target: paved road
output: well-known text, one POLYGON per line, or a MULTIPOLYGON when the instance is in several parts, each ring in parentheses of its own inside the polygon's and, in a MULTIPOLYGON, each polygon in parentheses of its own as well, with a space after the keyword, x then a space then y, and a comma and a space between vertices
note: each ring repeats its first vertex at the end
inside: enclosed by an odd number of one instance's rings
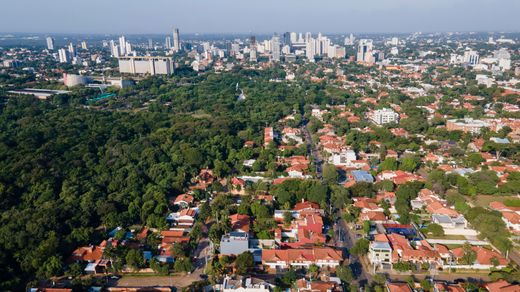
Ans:
POLYGON ((322 178, 322 168, 323 160, 321 156, 312 139, 312 135, 308 129, 308 124, 309 123, 305 122, 301 129, 305 137, 305 142, 307 146, 307 150, 311 157, 312 157, 314 164, 316 167, 316 172, 317 178, 321 180, 322 178))
MULTIPOLYGON (((355 241, 355 236, 352 231, 341 217, 341 212, 337 211, 336 217, 340 219, 333 226, 334 230, 337 235, 336 246, 343 249, 351 249, 355 241)), ((301 129, 304 135, 309 155, 311 156, 316 167, 316 174, 318 179, 322 180, 322 169, 324 161, 312 138, 312 136, 309 130, 306 121, 301 129)), ((367 272, 367 268, 357 256, 350 255, 350 263, 353 268, 354 275, 357 275, 356 283, 361 287, 371 280, 371 275, 367 272)), ((329 208, 332 209, 329 201, 329 208)))
MULTIPOLYGON (((356 241, 354 232, 352 230, 347 224, 339 215, 338 217, 340 218, 335 225, 335 230, 339 236, 337 246, 344 248, 351 249, 356 241)), ((372 277, 368 271, 368 268, 359 257, 354 255, 350 254, 349 261, 350 259, 350 264, 353 268, 354 275, 357 275, 356 283, 360 287, 366 284, 371 281, 372 277)))

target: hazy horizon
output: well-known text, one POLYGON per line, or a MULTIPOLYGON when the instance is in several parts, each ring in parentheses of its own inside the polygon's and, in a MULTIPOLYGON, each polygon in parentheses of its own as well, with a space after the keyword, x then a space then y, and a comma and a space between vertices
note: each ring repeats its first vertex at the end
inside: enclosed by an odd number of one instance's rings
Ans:
POLYGON ((174 2, 166 0, 139 1, 135 0, 93 0, 71 4, 70 0, 18 0, 0 4, 5 12, 0 20, 0 31, 4 33, 68 34, 168 34, 173 27, 178 27, 183 34, 269 34, 274 32, 291 31, 337 34, 346 33, 405 33, 420 31, 427 33, 440 32, 520 32, 520 22, 517 18, 517 13, 520 9, 520 1, 516 0, 371 0, 356 2, 337 0, 323 0, 317 5, 312 0, 258 1, 211 0, 174 2))

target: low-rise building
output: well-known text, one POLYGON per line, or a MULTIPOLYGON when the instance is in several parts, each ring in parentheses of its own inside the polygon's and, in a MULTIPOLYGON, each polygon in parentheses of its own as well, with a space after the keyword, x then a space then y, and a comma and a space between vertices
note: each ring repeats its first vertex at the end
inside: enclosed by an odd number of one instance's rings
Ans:
POLYGON ((215 285, 215 290, 225 292, 271 292, 274 285, 268 283, 262 280, 255 278, 250 277, 246 278, 242 278, 234 279, 228 276, 223 280, 222 284, 215 285))
POLYGON ((394 110, 388 108, 384 108, 382 109, 373 111, 369 113, 368 118, 373 122, 378 125, 382 125, 390 123, 397 123, 399 120, 399 114, 394 111, 394 110))
POLYGON ((343 259, 341 251, 327 247, 313 247, 315 248, 303 249, 266 249, 262 250, 262 264, 268 268, 270 272, 278 271, 280 272, 292 267, 296 269, 301 268, 307 268, 313 264, 318 266, 321 268, 325 268, 334 270, 336 268, 340 265, 343 259))
POLYGON ((174 73, 174 60, 170 57, 161 57, 157 56, 153 57, 149 56, 141 56, 137 57, 129 56, 119 58, 119 73, 136 74, 163 75, 170 75, 174 73))
POLYGON ((370 262, 374 265, 378 265, 391 267, 392 263, 392 249, 389 243, 384 241, 372 241, 369 246, 369 252, 368 257, 370 262))
POLYGON ((457 131, 455 130, 462 131, 468 133, 476 134, 480 133, 481 129, 491 126, 486 122, 481 120, 476 120, 471 118, 467 118, 462 120, 452 119, 447 121, 446 126, 447 130, 450 131, 457 131))
POLYGON ((230 233, 223 235, 220 242, 220 254, 225 255, 238 255, 243 253, 249 250, 249 234, 244 232, 230 232, 230 233))
POLYGON ((344 150, 339 153, 337 153, 333 154, 330 158, 331 163, 336 166, 351 166, 353 161, 357 160, 356 154, 353 150, 347 149, 349 150, 344 150))

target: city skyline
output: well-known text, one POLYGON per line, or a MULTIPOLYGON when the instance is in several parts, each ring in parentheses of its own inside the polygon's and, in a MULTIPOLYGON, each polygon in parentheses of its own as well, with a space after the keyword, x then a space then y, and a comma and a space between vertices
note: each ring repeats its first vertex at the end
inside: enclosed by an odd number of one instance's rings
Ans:
POLYGON ((261 6, 248 0, 238 4, 231 0, 173 3, 163 0, 152 1, 149 9, 143 9, 142 2, 114 0, 108 3, 98 0, 80 3, 72 7, 64 0, 54 0, 52 5, 33 0, 25 0, 2 4, 6 11, 12 11, 0 19, 0 31, 15 33, 64 33, 115 34, 164 34, 170 32, 175 27, 187 34, 237 33, 242 34, 253 33, 260 34, 284 31, 307 31, 329 33, 353 32, 358 33, 393 33, 418 31, 429 32, 472 31, 519 32, 520 24, 516 19, 515 14, 520 8, 520 2, 512 0, 493 1, 485 0, 457 0, 423 1, 399 0, 393 1, 373 0, 360 3, 334 0, 322 1, 320 7, 312 6, 313 2, 288 0, 281 3, 271 0, 264 1, 261 6), (58 5, 61 9, 52 9, 58 5))

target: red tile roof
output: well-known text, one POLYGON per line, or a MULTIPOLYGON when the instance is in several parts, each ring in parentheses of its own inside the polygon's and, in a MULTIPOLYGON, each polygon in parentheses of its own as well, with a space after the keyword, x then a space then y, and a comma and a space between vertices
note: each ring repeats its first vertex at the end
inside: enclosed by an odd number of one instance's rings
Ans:
POLYGON ((293 209, 295 211, 299 211, 313 209, 318 209, 320 208, 319 204, 313 202, 307 201, 303 201, 305 202, 300 202, 295 205, 293 209))
POLYGON ((101 247, 97 246, 87 246, 83 247, 79 247, 72 253, 71 260, 76 261, 94 261, 101 260, 103 255, 103 250, 101 247))
POLYGON ((245 232, 249 232, 250 230, 250 217, 247 215, 238 214, 234 214, 229 216, 233 231, 234 230, 241 230, 245 232))
POLYGON ((520 285, 515 285, 511 284, 506 281, 501 279, 495 282, 487 283, 484 287, 490 292, 520 292, 520 285))
MULTIPOLYGON (((492 265, 492 261, 490 261, 494 258, 497 258, 499 262, 500 265, 507 265, 508 261, 503 256, 496 252, 492 250, 479 246, 472 246, 472 250, 476 253, 477 257, 475 261, 475 263, 477 263, 483 265, 492 265)), ((464 254, 463 246, 452 250, 452 254, 457 258, 461 258, 464 254)))
POLYGON ((412 291, 408 284, 404 283, 387 283, 387 287, 389 292, 410 292, 412 291))
POLYGON ((178 204, 179 203, 184 202, 188 204, 189 204, 193 203, 194 199, 193 196, 186 194, 182 194, 178 196, 177 196, 174 202, 174 204, 178 204))
POLYGON ((329 261, 339 261, 343 260, 341 252, 332 248, 324 247, 317 247, 309 249, 287 249, 283 250, 277 249, 262 249, 262 262, 274 262, 283 261, 289 264, 296 261, 307 261, 314 262, 326 260, 329 261))

